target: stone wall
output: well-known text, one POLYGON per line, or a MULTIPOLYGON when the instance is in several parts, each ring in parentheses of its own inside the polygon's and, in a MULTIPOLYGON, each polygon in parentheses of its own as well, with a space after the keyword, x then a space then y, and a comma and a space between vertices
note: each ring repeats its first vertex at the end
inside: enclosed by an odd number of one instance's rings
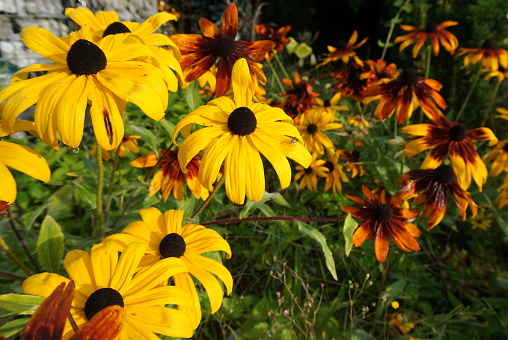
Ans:
POLYGON ((120 20, 136 21, 141 22, 158 11, 158 0, 0 0, 0 85, 6 81, 14 71, 34 63, 47 63, 48 61, 27 49, 21 41, 19 33, 24 27, 36 25, 45 28, 59 37, 67 35, 71 31, 78 27, 63 14, 66 7, 86 7, 94 12, 99 10, 114 11, 118 13, 120 20))

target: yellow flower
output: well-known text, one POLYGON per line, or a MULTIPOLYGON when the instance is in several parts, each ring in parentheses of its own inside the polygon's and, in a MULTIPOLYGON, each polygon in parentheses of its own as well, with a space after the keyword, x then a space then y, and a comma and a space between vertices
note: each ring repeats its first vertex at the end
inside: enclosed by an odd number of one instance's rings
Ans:
POLYGON ((317 97, 316 96, 315 100, 318 105, 318 106, 311 109, 309 110, 312 111, 316 111, 325 112, 334 116, 335 116, 335 110, 338 111, 349 111, 348 107, 343 105, 337 105, 339 102, 341 98, 341 93, 337 93, 333 95, 333 97, 329 100, 322 100, 321 98, 317 97))
POLYGON ((57 131, 65 144, 77 149, 82 139, 86 109, 89 103, 94 132, 98 143, 105 150, 116 149, 124 137, 124 127, 119 106, 128 101, 136 105, 150 117, 157 120, 163 119, 168 100, 168 94, 162 71, 150 64, 141 60, 154 55, 149 48, 141 44, 125 44, 116 35, 109 35, 95 44, 92 31, 86 27, 70 36, 65 42, 42 28, 33 26, 25 28, 21 31, 21 39, 28 48, 51 61, 52 65, 36 64, 20 70, 14 75, 10 85, 0 92, 0 102, 6 100, 2 115, 7 131, 13 131, 17 116, 36 103, 34 121, 36 131, 43 141, 58 150, 57 131), (21 80, 31 72, 46 72, 46 74, 31 79, 21 80))
POLYGON ((117 13, 113 11, 98 11, 95 15, 87 8, 80 7, 78 8, 66 8, 65 14, 81 27, 88 26, 94 31, 96 42, 106 36, 127 33, 131 33, 141 40, 144 44, 150 48, 155 58, 151 59, 163 72, 164 78, 169 91, 174 92, 178 89, 178 82, 183 80, 183 76, 181 67, 178 61, 180 58, 180 52, 177 46, 168 36, 159 33, 155 33, 165 22, 178 19, 175 15, 165 12, 161 12, 151 16, 142 24, 136 22, 126 21, 120 22, 117 13), (170 46, 171 50, 160 48, 160 46, 170 46), (176 72, 176 75, 172 72, 176 72))
MULTIPOLYGON (((138 147, 137 140, 141 138, 141 136, 133 135, 124 135, 121 143, 118 148, 110 151, 116 154, 118 151, 118 156, 122 158, 126 157, 126 150, 127 150, 133 153, 138 153, 139 151, 138 147)), ((111 159, 111 157, 108 151, 104 151, 102 154, 103 159, 107 161, 111 159)), ((96 144, 94 144, 89 152, 94 155, 96 152, 96 144)))
POLYGON ((499 142, 489 153, 486 158, 485 162, 488 163, 493 161, 490 173, 491 177, 497 177, 503 170, 508 172, 508 140, 504 140, 499 142))
MULTIPOLYGON (((71 279, 52 273, 42 273, 33 275, 22 283, 22 293, 48 297, 61 282, 69 283, 72 279, 77 287, 70 313, 79 328, 85 326, 92 317, 106 307, 117 305, 123 307, 124 315, 120 339, 151 339, 155 337, 154 333, 175 337, 191 337, 193 330, 189 316, 180 310, 164 307, 168 304, 193 307, 191 297, 183 290, 174 286, 161 286, 160 283, 177 274, 186 272, 187 268, 181 259, 169 258, 160 261, 143 271, 138 271, 138 265, 147 247, 146 243, 134 243, 127 246, 122 254, 118 257, 118 246, 110 242, 98 244, 92 247, 91 254, 81 250, 71 250, 64 259, 64 266, 71 279)), ((70 323, 66 322, 63 339, 69 339, 73 333, 70 323)))
POLYGON ((508 173, 505 177, 501 186, 501 187, 497 190, 501 192, 497 198, 496 199, 496 203, 497 201, 500 210, 505 206, 508 204, 508 173))
POLYGON ((340 151, 335 151, 337 152, 328 155, 328 160, 324 164, 325 167, 329 169, 326 179, 324 191, 326 192, 331 188, 333 188, 333 193, 336 194, 338 190, 338 192, 342 194, 342 188, 341 181, 345 182, 349 182, 348 178, 342 170, 342 165, 338 164, 338 162, 340 155, 340 151))
POLYGON ((309 46, 304 42, 302 42, 296 47, 294 51, 295 55, 299 58, 305 58, 309 56, 312 52, 312 48, 309 46))
POLYGON ((501 107, 500 107, 495 110, 499 113, 500 113, 499 115, 495 115, 494 118, 499 118, 503 119, 508 120, 508 110, 501 107))
POLYGON ((359 127, 363 130, 364 128, 369 126, 369 122, 362 117, 360 116, 351 116, 351 117, 347 119, 347 123, 355 127, 359 127))
POLYGON ((315 152, 312 156, 312 161, 309 167, 305 168, 302 166, 296 166, 296 170, 299 171, 295 176, 294 180, 297 181, 301 179, 299 186, 300 190, 306 187, 310 190, 314 190, 317 189, 317 176, 326 177, 329 170, 325 165, 326 161, 321 159, 316 161, 317 155, 315 152))
POLYGON ((327 135, 322 131, 337 129, 342 127, 342 124, 338 123, 331 123, 336 119, 334 113, 331 114, 327 112, 313 111, 309 111, 308 113, 302 115, 300 124, 296 126, 302 137, 306 148, 312 153, 316 152, 319 155, 323 155, 326 148, 327 149, 333 149, 333 143, 327 135))
POLYGON ((398 301, 393 301, 391 305, 393 307, 391 308, 397 309, 399 308, 399 304, 398 301))
POLYGON ((232 293, 233 280, 229 271, 222 264, 198 254, 214 251, 223 251, 227 253, 227 258, 231 258, 231 250, 229 244, 215 231, 199 225, 187 224, 182 225, 184 211, 174 210, 165 211, 164 216, 157 208, 149 208, 138 211, 144 221, 137 221, 130 224, 119 234, 115 234, 107 238, 103 242, 112 242, 119 244, 122 248, 133 242, 144 242, 148 244, 141 264, 151 266, 161 262, 168 258, 179 258, 187 267, 189 273, 182 273, 174 275, 175 285, 188 292, 193 298, 194 309, 183 306, 178 308, 190 314, 194 328, 198 326, 201 319, 201 309, 198 296, 191 275, 204 285, 209 298, 212 313, 216 312, 222 304, 223 292, 221 285, 214 275, 220 278, 225 284, 228 295, 232 293))
POLYGON ((41 181, 46 182, 50 181, 51 173, 46 161, 39 153, 27 147, 4 141, 0 141, 0 200, 13 204, 17 195, 16 183, 11 173, 8 169, 7 166, 11 167, 41 181))
POLYGON ((289 186, 291 179, 291 168, 286 156, 305 166, 310 164, 311 156, 301 143, 292 140, 302 141, 299 131, 291 124, 292 119, 279 108, 274 108, 267 105, 253 102, 253 83, 246 60, 240 59, 234 64, 232 84, 235 102, 225 96, 215 99, 193 111, 180 121, 174 129, 173 142, 181 129, 190 124, 196 124, 206 126, 193 133, 184 140, 178 152, 178 160, 183 171, 187 171, 187 165, 201 150, 206 150, 199 169, 198 179, 207 190, 212 190, 223 161, 226 189, 226 193, 230 200, 237 204, 244 204, 245 196, 254 202, 262 199, 265 189, 264 167, 259 153, 262 153, 275 168, 282 188, 289 186))

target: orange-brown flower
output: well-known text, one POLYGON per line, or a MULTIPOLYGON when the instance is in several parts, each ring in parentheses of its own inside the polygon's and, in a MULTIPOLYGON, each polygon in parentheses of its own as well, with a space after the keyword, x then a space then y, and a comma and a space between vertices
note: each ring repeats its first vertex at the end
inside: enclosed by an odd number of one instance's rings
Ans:
POLYGON ((197 199, 201 198, 204 200, 208 197, 209 193, 200 183, 198 179, 198 173, 201 160, 201 155, 196 155, 187 165, 188 172, 183 173, 178 162, 178 150, 171 150, 161 151, 161 158, 157 159, 156 153, 150 153, 130 162, 130 165, 140 168, 161 166, 160 170, 156 173, 151 182, 149 193, 150 197, 162 189, 162 199, 164 203, 172 191, 175 198, 180 201, 183 201, 183 187, 185 182, 197 199))
POLYGON ((237 59, 244 58, 248 63, 251 75, 255 74, 262 83, 266 83, 266 78, 264 74, 257 64, 253 61, 250 55, 263 54, 274 49, 276 43, 269 40, 263 40, 251 42, 247 42, 240 40, 235 40, 238 28, 238 14, 236 5, 233 2, 228 5, 223 16, 222 31, 213 23, 205 18, 199 18, 199 26, 204 35, 192 34, 182 34, 172 35, 171 38, 181 51, 181 55, 180 63, 184 72, 186 81, 191 81, 198 78, 213 66, 218 58, 220 59, 217 68, 217 80, 215 92, 218 97, 222 96, 227 92, 231 85, 232 68, 237 59))
POLYGON ((440 165, 436 169, 414 170, 410 171, 399 178, 403 183, 410 181, 394 196, 403 200, 418 196, 411 204, 419 204, 424 203, 424 206, 420 221, 430 215, 427 224, 427 230, 431 229, 441 222, 444 217, 447 206, 447 193, 449 193, 457 206, 462 219, 466 220, 466 210, 469 204, 474 218, 477 212, 477 205, 469 196, 469 192, 462 189, 456 180, 455 174, 453 168, 448 165, 440 165))
POLYGON ((487 80, 493 77, 497 77, 498 78, 498 82, 502 82, 505 78, 506 76, 508 79, 508 68, 504 68, 502 65, 498 65, 498 69, 496 70, 489 70, 490 72, 486 75, 484 79, 487 80))
MULTIPOLYGON (((284 26, 280 28, 275 32, 273 28, 269 28, 269 32, 264 24, 256 24, 255 29, 258 34, 260 39, 265 40, 269 40, 273 41, 277 44, 274 48, 275 51, 280 52, 283 50, 284 46, 290 42, 290 39, 286 37, 291 29, 291 25, 284 26)), ((271 59, 273 55, 273 50, 266 53, 265 56, 267 60, 271 59)), ((262 60, 262 55, 260 55, 260 56, 262 60)))
POLYGON ((337 60, 340 59, 346 64, 348 63, 350 58, 354 58, 357 63, 363 66, 363 62, 356 56, 356 52, 354 50, 358 48, 364 44, 369 38, 365 38, 357 44, 355 44, 358 37, 357 31, 355 30, 347 43, 342 40, 338 40, 337 47, 329 46, 327 47, 329 52, 324 54, 323 62, 317 66, 318 67, 337 60))
POLYGON ((294 80, 288 79, 287 78, 283 79, 284 84, 292 88, 279 95, 279 97, 288 97, 279 105, 290 117, 295 118, 291 113, 305 113, 311 106, 317 105, 316 98, 319 94, 312 91, 313 89, 311 84, 313 80, 310 79, 304 83, 301 78, 299 73, 295 70, 294 80), (284 109, 287 108, 289 112, 284 109))
POLYGON ((499 195, 496 199, 497 204, 498 202, 499 209, 501 209, 508 204, 508 173, 504 178, 502 186, 497 190, 501 192, 499 195))
POLYGON ((401 131, 408 134, 412 137, 423 136, 410 142, 404 147, 404 156, 412 157, 430 148, 434 149, 427 155, 421 166, 422 169, 433 169, 440 165, 447 154, 449 154, 458 182, 465 191, 470 185, 472 177, 478 186, 481 193, 482 186, 486 181, 488 174, 486 167, 481 158, 480 158, 472 141, 480 141, 489 140, 489 145, 497 144, 498 140, 492 131, 487 128, 479 128, 468 131, 466 125, 455 122, 448 122, 444 116, 441 114, 430 119, 437 125, 427 124, 417 124, 404 127, 401 131))
POLYGON ((366 61, 367 67, 366 71, 360 75, 360 79, 366 79, 366 85, 369 86, 379 84, 383 84, 387 83, 392 80, 398 78, 399 74, 397 67, 394 63, 387 64, 384 60, 378 59, 377 61, 369 60, 366 61))
POLYGON ((420 105, 429 118, 440 113, 439 109, 437 108, 436 104, 443 109, 447 107, 446 103, 438 92, 443 86, 435 80, 428 78, 420 77, 415 69, 405 69, 398 78, 385 84, 374 85, 363 91, 365 97, 382 95, 382 98, 377 108, 377 117, 382 120, 392 115, 397 106, 396 116, 399 125, 405 123, 408 117, 411 118, 412 112, 416 109, 415 103, 420 105))
POLYGON ((475 64, 479 61, 481 61, 484 67, 494 71, 498 70, 500 64, 504 69, 508 69, 508 51, 504 50, 505 49, 495 47, 493 41, 490 39, 486 39, 481 48, 461 48, 455 57, 458 57, 462 55, 467 54, 464 60, 464 65, 475 64))
POLYGON ((364 243, 368 238, 375 239, 375 251, 377 260, 381 262, 385 262, 389 247, 390 236, 398 247, 407 252, 421 250, 415 238, 421 236, 421 231, 413 224, 409 222, 417 217, 419 213, 416 209, 408 209, 400 208, 404 200, 393 198, 383 189, 378 196, 374 195, 367 187, 362 186, 363 193, 367 197, 368 201, 362 199, 351 195, 346 195, 347 198, 365 207, 363 208, 340 206, 341 210, 364 222, 356 230, 353 236, 353 243, 357 248, 364 243))
POLYGON ((348 172, 352 171, 351 178, 352 178, 356 177, 359 172, 361 177, 362 176, 366 174, 362 165, 360 164, 354 164, 359 162, 360 152, 357 150, 352 151, 338 150, 339 153, 341 157, 339 158, 347 160, 346 161, 346 169, 348 172))
POLYGON ((427 39, 430 39, 434 55, 437 56, 439 53, 439 43, 451 54, 453 54, 458 46, 458 39, 451 33, 445 30, 444 28, 457 25, 459 23, 455 21, 445 21, 437 25, 435 22, 431 22, 424 27, 416 27, 408 25, 400 25, 401 29, 412 33, 397 37, 394 41, 395 44, 403 42, 402 43, 399 48, 399 52, 403 50, 408 46, 415 43, 412 53, 413 53, 413 59, 417 57, 419 51, 427 39))
POLYGON ((364 99, 363 91, 367 88, 367 80, 361 78, 362 74, 367 70, 363 67, 363 63, 361 64, 355 62, 351 63, 344 69, 335 73, 334 77, 338 82, 332 85, 336 89, 335 93, 341 93, 343 97, 350 97, 355 100, 360 101, 364 99))
POLYGON ((491 177, 497 177, 503 170, 508 172, 508 140, 505 140, 498 143, 491 151, 484 162, 488 163, 493 161, 490 173, 491 177))

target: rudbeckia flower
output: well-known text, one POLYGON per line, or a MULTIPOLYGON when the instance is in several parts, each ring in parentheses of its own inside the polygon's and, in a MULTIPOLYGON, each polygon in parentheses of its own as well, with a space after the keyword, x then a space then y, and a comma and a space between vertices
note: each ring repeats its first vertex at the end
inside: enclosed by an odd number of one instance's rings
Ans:
POLYGON ((361 64, 355 62, 351 63, 344 69, 335 73, 334 78, 338 81, 332 85, 336 90, 336 92, 341 93, 343 97, 351 97, 353 100, 360 101, 364 99, 363 91, 367 88, 367 80, 362 78, 362 74, 366 72, 366 71, 361 64))
POLYGON ((136 105, 150 117, 156 120, 163 120, 168 101, 168 93, 161 70, 142 60, 153 55, 149 48, 141 44, 125 44, 114 35, 107 36, 95 44, 92 31, 86 27, 70 36, 67 42, 60 39, 42 28, 33 26, 22 29, 21 38, 27 47, 54 63, 50 64, 36 64, 18 71, 14 76, 11 84, 0 92, 0 102, 7 100, 2 114, 8 130, 12 130, 19 114, 36 103, 34 119, 36 131, 43 141, 58 150, 57 131, 61 136, 63 143, 75 149, 79 148, 83 133, 86 108, 89 103, 93 127, 98 144, 105 150, 111 150, 118 147, 124 135, 124 126, 117 102, 128 101, 136 105), (19 80, 25 75, 31 72, 47 72, 46 74, 27 80, 19 80))
POLYGON ((352 178, 356 177, 359 173, 361 177, 362 176, 366 174, 364 169, 362 165, 360 164, 354 164, 359 162, 360 153, 358 150, 350 151, 342 150, 338 150, 339 154, 340 154, 341 158, 346 160, 346 169, 348 172, 352 172, 351 177, 352 178))
MULTIPOLYGON (((180 305, 192 308, 193 304, 190 296, 181 289, 174 286, 161 286, 160 283, 177 274, 187 272, 187 268, 182 260, 177 258, 163 259, 142 271, 138 271, 138 266, 148 246, 144 243, 133 243, 127 246, 119 257, 117 244, 109 242, 98 244, 92 247, 90 255, 87 251, 71 250, 64 259, 64 266, 71 279, 52 273, 42 273, 31 276, 22 283, 22 293, 47 297, 63 282, 68 284, 72 279, 76 286, 76 293, 72 301, 71 314, 78 328, 85 326, 98 313, 106 307, 117 305, 123 308, 123 324, 119 339, 151 339, 155 337, 154 333, 175 337, 191 337, 193 330, 189 316, 180 310, 164 307, 168 304, 180 305)), ((62 339, 68 339, 74 334, 70 323, 66 322, 62 339)))
POLYGON ((296 167, 297 172, 295 176, 294 180, 297 181, 301 179, 299 186, 300 190, 306 187, 311 191, 317 189, 317 184, 318 176, 325 178, 328 176, 329 168, 325 166, 326 161, 322 159, 317 160, 317 154, 314 153, 312 156, 312 161, 310 165, 306 168, 300 165, 296 167))
POLYGON ((193 133, 184 140, 178 152, 178 160, 183 171, 187 172, 187 165, 201 150, 206 150, 199 168, 198 179, 207 190, 212 190, 223 161, 227 197, 236 204, 243 204, 246 197, 256 202, 262 199, 265 189, 265 180, 263 164, 259 153, 263 154, 274 167, 283 189, 290 185, 291 177, 291 168, 286 156, 305 166, 310 164, 311 156, 302 144, 300 133, 291 123, 292 119, 279 108, 273 108, 267 105, 253 102, 253 85, 246 60, 240 59, 234 64, 232 85, 234 94, 234 101, 226 97, 215 99, 193 111, 180 121, 174 129, 173 142, 181 129, 190 124, 197 124, 206 126, 193 133))
POLYGON ((444 29, 448 27, 455 26, 459 23, 455 21, 445 21, 437 25, 435 22, 431 22, 424 27, 416 27, 409 25, 400 25, 401 29, 410 33, 409 34, 397 37, 394 41, 395 44, 401 43, 399 49, 399 53, 408 46, 415 43, 412 53, 414 58, 416 58, 419 51, 427 39, 430 39, 432 47, 433 53, 436 57, 439 53, 439 47, 440 43, 450 54, 453 54, 458 46, 458 39, 451 33, 444 29))
POLYGON ((184 197, 183 192, 184 182, 188 187, 197 199, 204 199, 208 198, 209 192, 200 183, 198 179, 198 173, 202 156, 198 154, 194 156, 192 160, 187 165, 187 173, 182 172, 177 158, 178 150, 163 150, 159 161, 154 153, 149 153, 129 163, 136 168, 154 167, 159 165, 162 166, 152 179, 149 191, 149 196, 155 195, 162 188, 162 201, 165 202, 173 190, 173 195, 178 201, 183 201, 184 197))
POLYGON ((425 114, 430 118, 440 112, 436 104, 443 109, 447 107, 446 103, 438 92, 443 87, 440 83, 432 79, 419 76, 416 70, 410 69, 406 69, 398 78, 385 84, 374 85, 366 89, 362 94, 367 97, 381 95, 382 99, 376 110, 378 119, 383 120, 392 115, 397 106, 396 114, 397 120, 399 125, 406 123, 407 118, 410 118, 414 110, 416 109, 415 104, 419 104, 422 108, 425 114))
MULTIPOLYGON (((313 92, 313 88, 311 84, 312 78, 307 81, 303 81, 299 73, 295 70, 294 80, 285 78, 283 79, 283 83, 291 88, 278 96, 280 97, 287 97, 281 105, 281 107, 295 107, 298 113, 304 113, 311 107, 317 104, 316 97, 320 94, 313 92)), ((285 112, 293 118, 296 118, 292 116, 286 110, 285 112)))
POLYGON ((505 177, 501 186, 501 187, 497 190, 501 192, 497 198, 496 199, 497 204, 498 202, 499 209, 501 209, 505 206, 508 205, 508 173, 505 177))
POLYGON ((431 229, 441 222, 445 215, 447 204, 447 192, 451 196, 458 208, 463 221, 466 219, 466 211, 468 204, 475 218, 477 211, 477 205, 469 196, 469 192, 463 190, 455 179, 456 178, 452 167, 448 165, 440 165, 436 169, 412 170, 400 177, 397 181, 409 182, 394 196, 403 200, 418 196, 412 203, 414 205, 424 203, 424 206, 420 221, 430 215, 427 224, 427 230, 431 229))
POLYGON ((503 170, 508 172, 508 140, 505 140, 498 143, 489 153, 486 158, 485 162, 488 163, 493 161, 490 173, 491 177, 497 177, 503 170))
POLYGON ((11 167, 41 181, 46 182, 50 181, 51 173, 49 167, 45 159, 37 152, 27 147, 12 143, 3 141, 0 141, 0 200, 5 201, 11 204, 15 201, 17 194, 16 183, 11 173, 6 166, 11 167))
POLYGON ((387 64, 384 60, 379 59, 377 61, 369 60, 366 61, 368 69, 360 75, 360 79, 365 79, 367 87, 373 85, 386 83, 394 79, 398 78, 399 74, 397 67, 394 63, 387 64))
POLYGON ((354 50, 358 48, 364 44, 369 38, 365 38, 357 44, 355 44, 358 37, 357 31, 355 30, 347 43, 343 40, 339 40, 336 47, 332 46, 327 46, 329 53, 324 54, 323 62, 317 66, 318 67, 337 60, 341 59, 346 65, 349 61, 350 56, 361 66, 363 66, 363 62, 356 56, 356 52, 354 50))
POLYGON ((499 118, 503 119, 508 120, 508 110, 501 107, 499 108, 496 109, 496 110, 499 114, 500 115, 495 115, 494 118, 499 118))
POLYGON ((404 127, 401 131, 408 134, 413 138, 419 136, 424 136, 408 143, 403 150, 404 155, 408 157, 412 157, 430 148, 434 149, 427 155, 421 166, 422 169, 434 169, 439 166, 448 153, 459 184, 465 191, 470 185, 472 177, 478 186, 480 193, 482 190, 482 186, 486 181, 488 174, 486 167, 484 163, 478 154, 472 141, 481 141, 488 140, 490 147, 499 141, 489 128, 479 128, 468 131, 466 125, 455 122, 448 122, 441 113, 439 116, 431 118, 436 125, 428 124, 417 124, 404 127))
POLYGON ((338 164, 338 161, 340 156, 340 152, 336 151, 335 153, 329 154, 327 159, 323 166, 329 170, 327 174, 324 191, 327 192, 332 187, 334 195, 338 192, 342 195, 342 182, 349 182, 349 180, 345 174, 342 170, 342 165, 338 164))
POLYGON ((421 231, 413 224, 409 222, 419 215, 417 209, 409 209, 399 208, 404 201, 391 197, 383 189, 377 198, 367 187, 362 186, 363 193, 367 197, 368 201, 362 199, 351 195, 346 195, 347 198, 363 206, 365 208, 350 207, 340 206, 341 210, 364 222, 355 231, 353 237, 353 243, 357 248, 361 245, 369 238, 375 239, 375 251, 377 260, 381 262, 385 262, 389 247, 389 239, 391 238, 399 248, 407 252, 421 250, 415 238, 421 236, 421 231))
POLYGON ((369 122, 363 117, 359 115, 353 115, 355 116, 351 116, 347 119, 346 123, 355 127, 358 127, 363 130, 364 129, 367 127, 369 127, 369 122))
POLYGON ((337 105, 340 101, 341 97, 341 93, 335 93, 332 98, 324 100, 318 97, 314 98, 317 104, 317 106, 310 109, 310 111, 317 111, 321 113, 326 113, 335 116, 335 110, 338 111, 349 111, 349 107, 342 105, 337 105))
POLYGON ((93 30, 96 41, 97 41, 108 35, 123 34, 133 34, 149 47, 154 57, 153 62, 162 70, 165 81, 169 91, 174 92, 178 90, 178 79, 183 80, 182 70, 178 61, 180 58, 180 52, 175 44, 170 38, 163 34, 159 33, 154 33, 166 22, 172 20, 177 20, 177 16, 165 12, 161 12, 151 16, 145 22, 141 23, 126 21, 120 21, 116 12, 112 11, 99 11, 94 14, 88 9, 83 7, 76 8, 66 8, 65 14, 81 27, 88 26, 93 30), (171 51, 162 48, 159 46, 171 46, 171 51))
POLYGON ((281 27, 276 31, 272 28, 267 29, 264 24, 256 24, 255 29, 258 34, 260 39, 265 40, 270 40, 275 42, 276 44, 272 51, 266 52, 265 56, 268 61, 272 58, 274 49, 277 52, 281 52, 286 45, 290 42, 290 39, 285 36, 291 31, 291 26, 289 25, 281 27))
POLYGON ((489 70, 490 72, 486 75, 484 79, 487 80, 493 77, 497 77, 498 78, 498 82, 502 82, 505 78, 506 77, 508 77, 508 68, 505 68, 500 65, 498 65, 498 69, 496 70, 489 70))
POLYGON ((343 125, 339 123, 332 123, 336 120, 335 113, 322 112, 318 111, 309 111, 308 113, 301 116, 300 124, 296 126, 302 137, 305 146, 309 152, 318 154, 319 156, 324 154, 325 149, 333 149, 333 143, 327 135, 323 131, 341 128, 343 125))
POLYGON ((249 66, 249 70, 251 74, 255 74, 262 83, 266 83, 266 78, 264 74, 257 64, 253 61, 250 55, 263 54, 273 50, 276 45, 274 41, 264 40, 249 42, 235 39, 238 29, 238 14, 236 5, 233 2, 228 5, 223 16, 222 31, 213 23, 207 19, 203 18, 199 18, 199 26, 204 35, 190 34, 182 34, 172 35, 171 38, 176 44, 180 50, 182 55, 180 62, 183 69, 186 81, 189 82, 199 77, 212 67, 218 58, 220 58, 217 68, 217 81, 215 93, 217 97, 223 96, 227 92, 231 85, 232 71, 233 66, 238 59, 242 58, 246 60, 249 66))
MULTIPOLYGON (((126 156, 126 152, 127 150, 133 153, 138 153, 139 151, 138 147, 137 140, 141 138, 141 136, 133 135, 124 135, 120 144, 118 148, 110 151, 114 153, 118 153, 118 157, 123 158, 126 156)), ((104 151, 102 154, 103 159, 107 161, 111 159, 111 157, 108 151, 104 151)), ((94 144, 90 151, 91 155, 96 153, 96 144, 94 144)))
POLYGON ((199 225, 187 224, 182 225, 184 211, 174 210, 165 211, 164 216, 157 208, 149 208, 138 211, 144 221, 137 221, 130 224, 119 234, 115 234, 106 238, 104 242, 113 242, 123 248, 134 242, 143 242, 148 244, 140 264, 148 267, 158 265, 168 259, 179 259, 188 267, 188 273, 181 273, 174 276, 176 287, 180 287, 192 295, 193 307, 185 306, 180 307, 181 310, 190 313, 194 329, 198 326, 201 319, 201 307, 195 286, 191 275, 203 284, 210 301, 212 315, 221 307, 223 296, 223 290, 220 283, 214 275, 220 278, 226 287, 228 296, 232 291, 233 279, 229 271, 221 264, 200 254, 213 251, 223 251, 227 253, 226 259, 231 257, 231 250, 229 244, 215 231, 199 225))
MULTIPOLYGON (((37 309, 28 322, 23 332, 22 339, 27 340, 32 339, 61 340, 66 322, 71 308, 71 304, 75 295, 75 286, 72 280, 67 285, 63 282, 53 290, 50 296, 45 299, 37 309)), ((73 335, 69 340, 93 340, 116 339, 122 330, 124 313, 121 307, 117 305, 113 305, 105 308, 99 312, 82 328, 73 335)))
POLYGON ((508 69, 508 51, 501 48, 495 47, 493 41, 490 39, 486 39, 481 48, 461 48, 456 55, 457 58, 462 55, 467 54, 464 60, 464 65, 467 66, 471 63, 471 64, 475 64, 479 61, 481 61, 484 67, 494 71, 498 70, 500 64, 504 69, 508 69))

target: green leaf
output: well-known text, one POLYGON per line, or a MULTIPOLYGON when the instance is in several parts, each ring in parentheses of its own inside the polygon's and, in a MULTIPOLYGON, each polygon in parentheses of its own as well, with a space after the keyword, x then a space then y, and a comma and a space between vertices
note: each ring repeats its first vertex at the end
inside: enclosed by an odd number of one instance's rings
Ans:
POLYGON ((195 109, 201 105, 201 98, 199 94, 199 90, 197 86, 197 81, 192 81, 189 85, 185 90, 185 99, 190 111, 194 111, 195 109))
POLYGON ((329 248, 325 237, 322 233, 315 229, 309 226, 304 225, 300 221, 296 221, 298 225, 300 232, 309 236, 313 239, 318 242, 324 254, 326 266, 336 281, 338 280, 334 261, 331 250, 329 248))
POLYGON ((159 143, 157 137, 149 130, 143 127, 138 126, 134 125, 130 125, 131 129, 137 134, 141 136, 143 140, 149 144, 156 155, 158 159, 160 155, 159 150, 159 143))
POLYGON ((46 270, 53 273, 58 273, 64 247, 63 241, 64 237, 59 224, 49 215, 47 215, 42 223, 37 244, 37 252, 39 261, 46 270))
POLYGON ((240 220, 241 219, 246 217, 252 213, 262 205, 268 201, 272 199, 279 204, 286 206, 286 204, 290 207, 288 203, 285 200, 280 194, 281 193, 271 193, 265 192, 262 199, 261 200, 257 202, 252 202, 254 201, 247 200, 244 207, 240 213, 239 216, 240 220))
POLYGON ((97 198, 95 189, 91 186, 86 184, 82 184, 75 182, 74 183, 77 188, 76 193, 76 197, 82 201, 84 203, 89 206, 89 208, 93 210, 97 208, 97 198))
POLYGON ((407 284, 407 279, 403 278, 405 279, 400 279, 386 288, 382 296, 386 297, 386 300, 389 301, 397 298, 406 286, 407 284))
POLYGON ((345 220, 344 225, 343 233, 345 238, 345 252, 346 256, 349 256, 351 250, 353 245, 353 236, 358 224, 351 216, 351 214, 348 214, 345 220))
POLYGON ((11 294, 0 295, 0 308, 22 315, 30 315, 34 313, 39 306, 46 298, 38 296, 33 295, 11 294))
POLYGON ((196 199, 194 195, 190 195, 186 198, 185 198, 183 202, 181 202, 177 201, 177 209, 180 210, 184 211, 183 221, 186 223, 199 224, 199 219, 197 215, 196 218, 191 221, 186 221, 192 216, 194 209, 196 199))
POLYGON ((71 185, 65 185, 52 194, 48 200, 51 204, 48 209, 47 214, 55 217, 56 219, 60 213, 66 209, 69 209, 69 202, 71 202, 73 193, 74 193, 75 187, 71 185))
POLYGON ((165 120, 159 121, 159 123, 168 134, 169 138, 169 140, 171 140, 175 126, 172 122, 167 119, 163 119, 165 120))
POLYGON ((21 332, 25 327, 29 320, 29 318, 19 318, 21 319, 16 319, 7 323, 0 327, 0 334, 1 334, 5 337, 9 337, 21 332))
POLYGON ((35 221, 41 213, 53 203, 52 201, 48 201, 30 213, 25 219, 25 231, 26 231, 30 230, 35 222, 35 221))

